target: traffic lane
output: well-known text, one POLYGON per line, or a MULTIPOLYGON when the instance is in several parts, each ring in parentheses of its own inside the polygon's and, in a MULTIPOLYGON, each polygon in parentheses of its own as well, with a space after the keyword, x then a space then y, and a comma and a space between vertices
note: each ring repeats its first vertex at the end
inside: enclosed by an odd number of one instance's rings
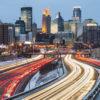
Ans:
POLYGON ((100 61, 95 59, 83 57, 78 55, 76 55, 75 58, 79 60, 80 60, 94 64, 98 66, 100 66, 100 61))
MULTIPOLYGON (((13 77, 18 76, 16 75, 21 75, 22 73, 30 68, 34 67, 35 66, 30 66, 33 64, 22 67, 24 68, 20 68, 10 71, 9 71, 5 73, 0 75, 0 84, 4 81, 2 80, 11 79, 13 77)), ((37 62, 38 65, 40 63, 38 62, 37 62)), ((35 65, 36 63, 32 63, 35 65)))
POLYGON ((38 65, 40 61, 36 62, 35 62, 31 64, 26 65, 16 69, 11 70, 2 74, 0 74, 0 81, 2 81, 6 79, 11 78, 17 75, 20 75, 21 73, 22 72, 29 69, 30 66, 30 68, 33 67, 38 63, 38 65), (34 65, 33 66, 33 64, 34 64, 34 65))
POLYGON ((23 72, 27 70, 20 69, 19 71, 17 71, 17 73, 16 72, 15 73, 13 72, 13 73, 11 73, 11 75, 8 77, 8 74, 5 75, 5 77, 1 78, 3 80, 0 82, 0 94, 3 94, 5 89, 5 87, 8 87, 14 79, 16 80, 18 78, 18 75, 20 75, 20 72, 22 73, 23 72), (19 73, 18 72, 19 72, 19 73))
MULTIPOLYGON (((10 85, 13 79, 14 82, 13 83, 16 84, 14 88, 13 86, 13 92, 19 82, 22 80, 20 79, 22 79, 30 73, 31 72, 26 72, 30 70, 28 69, 32 69, 29 71, 33 71, 32 72, 39 68, 43 65, 49 62, 50 61, 54 60, 52 59, 44 59, 39 61, 38 61, 32 64, 27 65, 23 68, 19 68, 11 71, 9 72, 4 73, 4 77, 1 76, 0 79, 4 81, 0 81, 0 84, 2 84, 1 88, 0 86, 1 93, 0 91, 1 96, 3 92, 4 95, 9 89, 9 85, 11 87, 14 85, 12 84, 12 86, 10 85), (15 81, 17 81, 17 85, 16 83, 15 81), (7 89, 4 88, 7 87, 7 89), (24 76, 21 76, 22 75, 24 76)), ((13 93, 12 91, 11 96, 13 93)))
POLYGON ((10 80, 6 81, 5 82, 0 89, 0 100, 1 100, 1 98, 3 94, 5 89, 8 85, 12 83, 12 80, 8 81, 10 80))
POLYGON ((10 73, 5 73, 4 75, 0 75, 0 83, 4 81, 5 80, 9 79, 10 80, 12 78, 18 76, 16 75, 21 75, 21 71, 22 72, 26 70, 26 68, 24 69, 25 68, 21 69, 15 70, 10 73))
POLYGON ((11 64, 0 66, 0 73, 2 73, 6 71, 8 71, 14 68, 17 68, 18 66, 22 66, 29 63, 42 59, 43 59, 43 55, 38 55, 40 56, 36 56, 36 57, 25 60, 16 62, 11 64))
MULTIPOLYGON (((83 97, 84 93, 84 91, 86 96, 87 91, 88 93, 94 84, 95 80, 93 78, 94 74, 94 70, 91 66, 84 64, 81 63, 77 61, 70 58, 69 60, 68 58, 66 59, 67 63, 72 66, 72 72, 70 72, 74 74, 70 74, 70 77, 67 76, 66 78, 55 84, 49 87, 48 87, 45 89, 30 96, 25 98, 24 100, 34 100, 32 99, 39 100, 53 100, 58 99, 67 100, 73 96, 75 97, 73 98, 77 98, 76 95, 77 92, 82 89, 83 88, 83 95, 82 93, 82 95, 77 95, 82 97, 79 98, 84 98, 83 97), (84 89, 83 87, 88 83, 89 82, 91 81, 93 82, 92 86, 90 83, 89 87, 91 87, 88 92, 86 89, 85 91, 85 87, 84 89), (64 99, 61 98, 64 97, 64 99), (81 70, 83 69, 83 71, 81 70), (82 71, 82 74, 81 72, 82 71), (55 98, 52 98, 53 97, 55 98)), ((74 99, 72 100, 77 100, 75 99, 74 99)), ((79 93, 81 94, 81 92, 79 93)), ((79 99, 81 100, 83 99, 79 99)))

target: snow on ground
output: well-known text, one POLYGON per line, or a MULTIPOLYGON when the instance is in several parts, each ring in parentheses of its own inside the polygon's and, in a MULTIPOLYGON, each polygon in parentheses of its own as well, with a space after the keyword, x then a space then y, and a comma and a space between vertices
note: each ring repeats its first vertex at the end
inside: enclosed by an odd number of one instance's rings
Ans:
POLYGON ((20 61, 28 59, 26 58, 16 58, 16 59, 4 61, 0 61, 0 66, 9 64, 20 61))
POLYGON ((33 89, 47 83, 63 75, 63 71, 62 68, 58 68, 56 69, 51 71, 45 74, 40 74, 40 72, 37 73, 30 81, 27 85, 25 89, 25 91, 27 91, 31 89, 33 89))
POLYGON ((39 78, 40 76, 40 72, 36 73, 35 75, 30 81, 26 87, 24 91, 28 91, 30 89, 35 88, 36 82, 39 78))
POLYGON ((36 83, 36 87, 40 86, 49 82, 63 75, 63 72, 61 68, 60 69, 56 69, 46 74, 40 76, 37 82, 36 83))

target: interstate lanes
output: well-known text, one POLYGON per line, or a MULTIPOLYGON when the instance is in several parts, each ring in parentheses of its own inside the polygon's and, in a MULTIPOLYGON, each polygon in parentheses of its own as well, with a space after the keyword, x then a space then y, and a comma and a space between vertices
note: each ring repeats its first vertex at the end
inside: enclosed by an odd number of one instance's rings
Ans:
POLYGON ((27 78, 28 75, 32 74, 37 70, 39 69, 46 64, 54 60, 54 58, 46 58, 42 59, 38 61, 34 62, 30 64, 24 65, 15 69, 13 69, 4 73, 0 74, 0 96, 1 100, 5 100, 4 99, 9 97, 13 95, 16 90, 16 89, 20 83, 23 79, 27 78))
POLYGON ((79 99, 80 100, 92 89, 96 82, 95 73, 96 73, 93 67, 86 64, 84 64, 76 60, 72 59, 72 56, 71 55, 67 55, 65 58, 65 64, 66 62, 69 66, 71 70, 71 73, 66 77, 60 81, 54 84, 53 85, 46 88, 34 94, 23 99, 24 100, 34 100, 32 99, 37 100, 58 100, 56 99, 65 100, 75 100, 79 99))
POLYGON ((0 66, 0 72, 5 71, 10 69, 15 68, 22 65, 33 62, 34 61, 41 59, 45 56, 42 55, 41 55, 28 59, 21 61, 16 62, 9 64, 0 66))
POLYGON ((75 58, 79 60, 83 61, 94 64, 98 66, 100 66, 100 60, 98 60, 90 58, 83 57, 80 55, 76 55, 75 58))

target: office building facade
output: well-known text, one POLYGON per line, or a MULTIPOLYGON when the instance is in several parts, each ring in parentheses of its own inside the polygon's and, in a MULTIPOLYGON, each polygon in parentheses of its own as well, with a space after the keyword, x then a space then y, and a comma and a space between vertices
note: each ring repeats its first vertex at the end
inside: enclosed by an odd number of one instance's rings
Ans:
POLYGON ((27 32, 31 32, 32 30, 32 7, 22 7, 21 10, 21 21, 22 19, 25 23, 25 31, 27 32))
POLYGON ((37 31, 37 24, 35 23, 33 23, 32 27, 33 39, 34 44, 35 43, 37 31))
MULTIPOLYGON (((23 21, 20 19, 16 21, 15 24, 15 42, 20 42, 20 38, 21 34, 27 35, 25 33, 25 25, 24 21, 23 21)), ((22 41, 22 40, 21 39, 21 41, 22 41)))
POLYGON ((91 22, 90 22, 84 25, 83 28, 83 42, 87 44, 89 44, 93 46, 97 46, 98 47, 99 46, 100 48, 100 26, 96 23, 93 21, 91 22))
POLYGON ((64 31, 64 21, 59 11, 56 15, 56 20, 55 18, 52 22, 51 20, 51 33, 54 34, 60 31, 64 31))
POLYGON ((8 23, 8 40, 9 44, 10 44, 15 41, 14 37, 16 36, 14 36, 15 32, 15 27, 12 23, 8 23))
POLYGON ((42 21, 42 33, 50 34, 51 25, 51 21, 50 10, 46 8, 45 8, 43 12, 42 21))
POLYGON ((81 7, 77 6, 75 8, 74 6, 73 14, 73 18, 71 18, 75 21, 81 22, 81 7))
POLYGON ((69 45, 73 45, 74 41, 74 33, 70 31, 62 31, 64 32, 59 32, 56 34, 55 35, 54 44, 60 44, 69 45))
POLYGON ((77 21, 69 20, 68 21, 64 21, 64 31, 70 31, 74 33, 74 40, 78 39, 77 38, 78 26, 78 25, 77 21))
POLYGON ((8 25, 6 24, 0 24, 0 44, 8 45, 8 25))

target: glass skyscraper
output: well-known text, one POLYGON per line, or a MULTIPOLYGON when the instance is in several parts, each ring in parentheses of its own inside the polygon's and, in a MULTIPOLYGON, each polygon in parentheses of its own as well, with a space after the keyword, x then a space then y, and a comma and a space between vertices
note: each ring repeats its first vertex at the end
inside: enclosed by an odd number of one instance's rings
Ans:
POLYGON ((19 42, 20 40, 20 36, 21 34, 25 34, 25 25, 24 21, 23 21, 19 19, 19 21, 18 19, 15 23, 15 42, 19 42))
POLYGON ((64 31, 64 21, 59 11, 56 15, 56 19, 54 19, 51 23, 51 33, 55 34, 56 33, 60 31, 64 31))
POLYGON ((75 8, 74 6, 73 16, 73 20, 78 21, 82 22, 81 21, 81 7, 77 6, 75 8))
POLYGON ((28 32, 32 31, 32 7, 22 7, 21 10, 21 21, 22 19, 25 23, 25 31, 28 32))

